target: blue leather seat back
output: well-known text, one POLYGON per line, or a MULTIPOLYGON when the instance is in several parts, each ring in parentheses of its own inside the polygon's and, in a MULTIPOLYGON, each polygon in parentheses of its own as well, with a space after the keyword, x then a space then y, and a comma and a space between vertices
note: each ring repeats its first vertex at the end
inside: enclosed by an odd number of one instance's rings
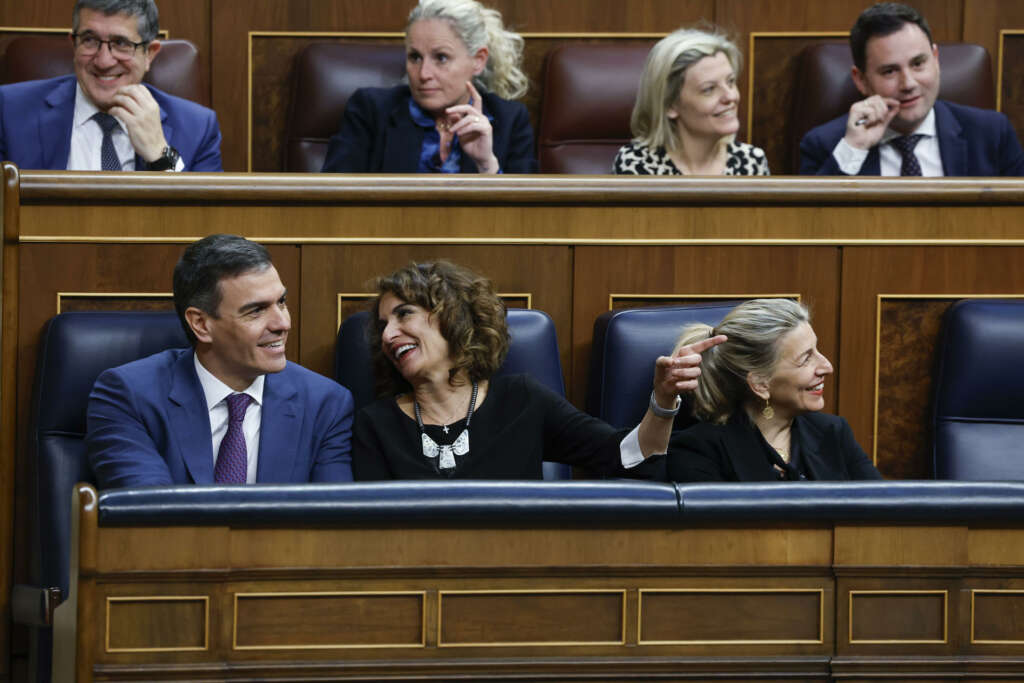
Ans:
POLYGON ((685 325, 696 321, 716 325, 740 301, 731 301, 682 306, 651 307, 607 311, 595 320, 588 382, 587 411, 618 428, 632 427, 638 423, 645 413, 653 383, 654 364, 658 356, 669 354, 685 325))
MULTIPOLYGON (((537 309, 508 309, 507 318, 511 340, 510 348, 505 361, 496 374, 527 374, 560 395, 565 395, 557 338, 553 321, 546 313, 537 309)), ((376 398, 375 385, 369 345, 379 340, 367 340, 367 323, 370 312, 363 311, 354 314, 345 319, 340 326, 336 345, 335 364, 335 376, 338 382, 352 391, 356 412, 376 398)), ((544 479, 571 479, 571 468, 564 464, 544 462, 544 479)))
POLYGON ((955 303, 947 312, 937 354, 938 362, 934 407, 934 438, 933 457, 935 478, 941 479, 974 480, 1024 480, 1024 331, 1024 301, 969 299, 955 303))
POLYGON ((77 481, 96 483, 85 457, 86 408, 93 383, 102 371, 169 348, 189 346, 175 313, 120 312, 75 312, 61 314, 51 319, 43 332, 38 360, 32 408, 33 464, 36 519, 33 528, 33 567, 37 568, 32 581, 40 586, 59 586, 67 593, 70 539, 70 495, 77 481))

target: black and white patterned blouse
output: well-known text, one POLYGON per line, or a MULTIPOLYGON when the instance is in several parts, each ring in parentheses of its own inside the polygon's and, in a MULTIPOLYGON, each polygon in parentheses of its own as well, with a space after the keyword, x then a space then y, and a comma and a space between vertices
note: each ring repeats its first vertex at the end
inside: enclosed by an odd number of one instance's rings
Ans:
MULTIPOLYGON (((613 173, 620 175, 683 175, 679 169, 669 157, 663 148, 652 149, 647 145, 631 142, 621 148, 616 155, 613 166, 613 173)), ((727 151, 727 158, 724 175, 770 175, 769 169, 764 150, 749 144, 735 141, 728 144, 727 151)))

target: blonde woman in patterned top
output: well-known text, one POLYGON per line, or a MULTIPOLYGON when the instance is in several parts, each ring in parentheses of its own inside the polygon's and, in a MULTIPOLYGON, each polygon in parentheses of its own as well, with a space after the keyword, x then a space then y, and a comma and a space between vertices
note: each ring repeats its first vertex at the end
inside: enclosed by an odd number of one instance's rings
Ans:
POLYGON ((769 175, 769 169, 763 149, 734 140, 739 127, 738 106, 740 97, 737 82, 742 60, 738 48, 722 34, 693 29, 679 29, 658 42, 647 57, 631 119, 632 141, 620 149, 614 161, 614 173, 628 175, 769 175))

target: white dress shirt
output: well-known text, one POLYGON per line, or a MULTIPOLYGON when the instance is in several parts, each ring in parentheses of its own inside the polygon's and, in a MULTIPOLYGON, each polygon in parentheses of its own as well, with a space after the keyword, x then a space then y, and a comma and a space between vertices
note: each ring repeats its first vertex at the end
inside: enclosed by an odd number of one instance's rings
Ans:
MULTIPOLYGON (((100 111, 85 95, 79 83, 76 90, 71 139, 67 170, 101 171, 101 148, 103 137, 103 132, 98 122, 91 118, 100 111)), ((135 151, 122 122, 118 119, 118 126, 112 130, 112 140, 123 171, 135 171, 135 151)))
MULTIPOLYGON (((194 353, 195 368, 204 393, 209 413, 212 441, 212 450, 215 466, 221 442, 226 434, 228 426, 229 414, 226 398, 236 392, 217 378, 205 368, 194 353)), ((263 392, 265 376, 261 375, 243 392, 253 399, 249 405, 243 421, 243 431, 246 443, 247 465, 246 484, 256 483, 263 392)))
MULTIPOLYGON (((944 176, 935 122, 935 113, 933 108, 919 126, 910 134, 919 134, 924 136, 914 148, 914 153, 917 157, 923 177, 937 177, 944 176)), ((879 143, 880 172, 881 176, 901 176, 902 154, 890 143, 892 139, 905 135, 888 128, 879 143)), ((841 138, 833 151, 833 155, 841 171, 848 175, 857 175, 870 151, 852 147, 846 142, 845 138, 841 138)))
MULTIPOLYGON (((76 93, 67 170, 90 171, 102 171, 101 150, 103 133, 99 123, 92 118, 99 110, 84 93, 80 84, 76 84, 76 93)), ((115 117, 119 125, 112 130, 112 141, 123 171, 136 171, 136 153, 123 123, 115 117)), ((179 172, 184 170, 184 161, 180 156, 173 170, 179 172)))

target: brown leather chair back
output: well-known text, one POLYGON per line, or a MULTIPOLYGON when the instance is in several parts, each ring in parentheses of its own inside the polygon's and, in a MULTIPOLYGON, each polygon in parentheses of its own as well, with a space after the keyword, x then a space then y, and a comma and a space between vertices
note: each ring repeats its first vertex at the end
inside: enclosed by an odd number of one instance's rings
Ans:
MULTIPOLYGON (((47 34, 16 37, 8 43, 0 72, 0 84, 50 78, 74 73, 72 44, 67 35, 47 34)), ((203 80, 197 47, 187 40, 162 40, 160 49, 143 81, 163 91, 209 107, 209 95, 203 80)))
POLYGON ((611 174, 614 157, 619 148, 631 139, 630 120, 645 59, 654 41, 646 44, 622 45, 565 45, 554 49, 546 57, 542 106, 539 125, 538 147, 540 171, 544 173, 611 174))
MULTIPOLYGON (((846 113, 852 104, 863 97, 855 87, 850 74, 853 62, 848 43, 829 43, 809 46, 802 51, 798 59, 797 77, 787 135, 788 169, 784 170, 794 174, 799 167, 799 143, 803 136, 814 127, 846 113)), ((991 62, 988 52, 983 46, 964 43, 939 43, 941 74, 939 98, 967 105, 984 108, 994 108, 995 104, 991 62)))
POLYGON ((328 139, 338 131, 347 101, 355 90, 362 87, 387 87, 398 85, 405 74, 405 52, 403 46, 391 44, 339 43, 312 43, 296 57, 283 163, 285 171, 320 172, 325 158, 328 139))

